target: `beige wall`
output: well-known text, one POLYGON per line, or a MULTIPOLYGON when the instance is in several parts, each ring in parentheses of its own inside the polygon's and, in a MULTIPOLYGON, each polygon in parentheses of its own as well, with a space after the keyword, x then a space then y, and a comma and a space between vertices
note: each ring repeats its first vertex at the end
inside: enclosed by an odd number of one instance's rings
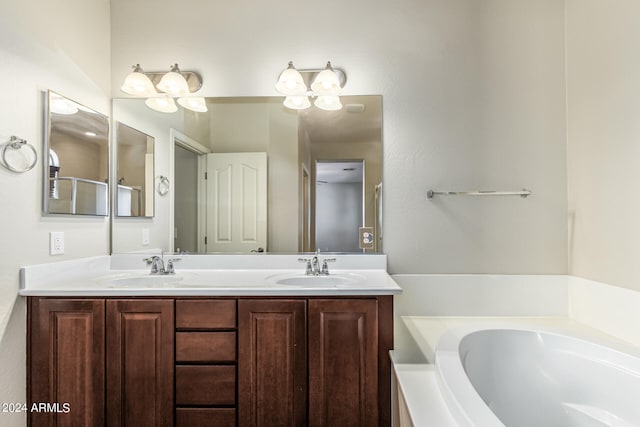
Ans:
POLYGON ((636 189, 640 179, 640 96, 640 3, 634 0, 607 2, 595 0, 568 0, 567 5, 567 50, 569 219, 570 273, 577 276, 633 289, 640 290, 638 267, 638 245, 640 241, 640 201, 636 189))
MULTIPOLYGON (((5 246, 0 257, 0 402, 26 402, 25 299, 17 297, 19 282, 19 268, 24 265, 44 263, 82 257, 107 254, 109 238, 108 218, 73 218, 56 216, 42 217, 43 157, 43 92, 50 89, 104 114, 109 114, 110 80, 110 35, 109 4, 108 0, 68 0, 61 9, 59 2, 26 1, 20 2, 3 1, 0 6, 0 62, 2 66, 0 88, 4 102, 0 104, 0 142, 5 142, 12 134, 24 138, 37 149, 39 159, 36 168, 24 174, 13 174, 0 166, 0 235, 5 246), (65 233, 65 255, 49 256, 49 231, 61 231, 65 233)), ((25 426, 25 415, 0 413, 0 424, 4 427, 25 426)))

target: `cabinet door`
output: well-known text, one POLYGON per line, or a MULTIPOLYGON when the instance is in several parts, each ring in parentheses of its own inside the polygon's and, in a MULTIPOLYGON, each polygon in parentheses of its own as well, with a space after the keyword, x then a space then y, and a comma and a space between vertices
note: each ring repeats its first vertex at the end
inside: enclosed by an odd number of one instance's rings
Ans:
POLYGON ((308 332, 309 350, 309 426, 369 427, 378 425, 378 344, 377 301, 363 299, 341 300, 319 300, 309 300, 309 328, 308 332))
POLYGON ((174 383, 174 300, 108 300, 106 304, 107 348, 107 425, 111 427, 119 426, 142 427, 169 427, 173 425, 174 383))
POLYGON ((307 384, 305 331, 306 333, 306 302, 302 300, 239 300, 238 305, 238 417, 240 427, 261 426, 306 426, 307 384))
POLYGON ((40 412, 28 412, 28 426, 104 426, 104 300, 84 300, 29 298, 29 361, 28 404, 30 410, 33 403, 43 403, 58 404, 57 408, 47 408, 40 412), (70 410, 65 414, 65 402, 70 410))

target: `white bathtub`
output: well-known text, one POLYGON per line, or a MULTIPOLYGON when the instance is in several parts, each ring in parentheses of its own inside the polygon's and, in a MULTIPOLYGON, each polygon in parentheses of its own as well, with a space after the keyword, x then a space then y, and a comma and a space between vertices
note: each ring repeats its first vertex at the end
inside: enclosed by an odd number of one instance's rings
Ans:
POLYGON ((445 333, 439 340, 435 350, 436 377, 446 404, 457 425, 465 427, 604 427, 623 427, 640 426, 640 355, 632 348, 622 351, 591 341, 551 331, 538 330, 490 328, 453 333, 445 333))

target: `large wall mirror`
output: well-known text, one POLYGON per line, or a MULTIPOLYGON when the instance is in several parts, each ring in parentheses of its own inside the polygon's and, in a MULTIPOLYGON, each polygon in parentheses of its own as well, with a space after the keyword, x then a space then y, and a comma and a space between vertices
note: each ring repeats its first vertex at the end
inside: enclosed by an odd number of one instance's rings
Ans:
MULTIPOLYGON (((315 108, 297 111, 285 108, 280 97, 206 98, 207 112, 195 112, 181 108, 170 114, 153 111, 146 107, 143 99, 115 99, 113 105, 114 120, 120 120, 156 137, 156 176, 166 174, 170 180, 170 190, 164 197, 156 196, 155 219, 147 225, 152 238, 147 247, 176 252, 201 253, 240 253, 263 252, 288 253, 321 251, 359 253, 382 251, 381 210, 382 192, 382 97, 377 95, 340 97, 344 108, 338 111, 326 111, 315 108)), ((130 225, 115 221, 112 230, 113 253, 145 250, 139 244, 139 235, 130 225)))
POLYGON ((155 138, 123 123, 116 122, 116 146, 117 160, 116 168, 117 172, 116 209, 116 217, 154 217, 154 152, 155 138))
POLYGON ((50 90, 46 95, 46 125, 44 149, 44 158, 49 160, 44 162, 43 209, 45 214, 58 214, 107 216, 109 211, 109 193, 108 188, 109 166, 109 152, 108 147, 109 125, 107 117, 50 90))

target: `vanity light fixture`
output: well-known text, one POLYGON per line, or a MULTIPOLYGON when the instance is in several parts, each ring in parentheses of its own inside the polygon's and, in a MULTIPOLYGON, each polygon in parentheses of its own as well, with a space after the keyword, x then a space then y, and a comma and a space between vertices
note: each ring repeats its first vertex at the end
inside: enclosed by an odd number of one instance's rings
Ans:
POLYGON ((178 98, 178 102, 183 108, 198 112, 206 112, 207 108, 203 97, 194 97, 190 95, 201 89, 203 81, 201 75, 194 71, 181 71, 177 63, 172 65, 169 72, 144 72, 138 63, 133 68, 133 72, 127 75, 121 89, 125 93, 136 96, 149 98, 144 102, 148 107, 160 112, 171 113, 178 110, 174 98, 178 98))
POLYGON ((169 72, 163 75, 159 83, 156 85, 158 89, 170 95, 177 96, 183 96, 189 94, 189 89, 188 84, 186 80, 182 74, 181 74, 177 63, 170 67, 171 68, 169 72))
POLYGON ((131 95, 140 96, 152 96, 158 94, 151 80, 143 71, 139 64, 137 64, 131 68, 133 68, 132 72, 126 76, 124 83, 121 87, 121 91, 131 95))
POLYGON ((283 71, 280 75, 275 89, 282 94, 287 95, 304 95, 307 91, 307 87, 301 74, 294 66, 292 60, 288 64, 288 68, 283 71))
POLYGON ((309 96, 316 98, 313 104, 318 108, 326 110, 338 110, 342 108, 339 96, 346 81, 346 75, 343 70, 333 68, 329 61, 324 69, 317 69, 297 70, 290 61, 287 68, 280 75, 276 86, 276 90, 283 95, 287 95, 283 103, 285 107, 298 110, 309 108, 311 104, 309 96))
POLYGON ((327 62, 326 68, 317 75, 311 85, 311 90, 318 95, 339 95, 342 90, 338 76, 333 69, 330 62, 327 62))

